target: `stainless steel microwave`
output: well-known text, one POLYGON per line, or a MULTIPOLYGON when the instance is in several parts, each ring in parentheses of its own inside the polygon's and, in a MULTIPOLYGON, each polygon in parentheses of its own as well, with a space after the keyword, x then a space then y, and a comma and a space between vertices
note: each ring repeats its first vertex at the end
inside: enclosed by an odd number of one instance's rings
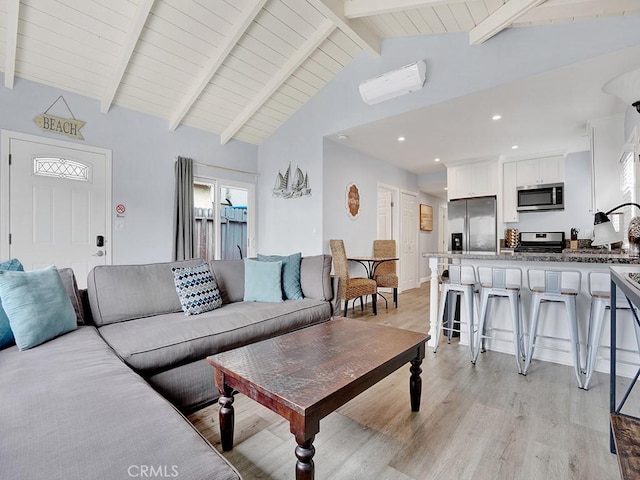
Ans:
POLYGON ((517 211, 521 212, 547 210, 564 210, 564 183, 557 183, 555 184, 550 184, 527 186, 517 187, 517 211))

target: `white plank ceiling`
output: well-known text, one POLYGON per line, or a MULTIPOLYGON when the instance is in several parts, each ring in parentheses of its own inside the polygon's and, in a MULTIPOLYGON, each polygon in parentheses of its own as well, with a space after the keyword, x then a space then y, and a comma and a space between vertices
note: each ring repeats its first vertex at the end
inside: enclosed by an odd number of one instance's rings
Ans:
POLYGON ((16 76, 98 99, 105 114, 113 104, 165 118, 168 130, 187 125, 216 133, 224 144, 232 138, 255 144, 263 141, 362 50, 378 55, 380 39, 386 37, 468 31, 470 43, 482 43, 506 28, 615 16, 640 14, 640 0, 252 0, 0 0, 0 68, 5 74, 5 88, 13 88, 16 76))

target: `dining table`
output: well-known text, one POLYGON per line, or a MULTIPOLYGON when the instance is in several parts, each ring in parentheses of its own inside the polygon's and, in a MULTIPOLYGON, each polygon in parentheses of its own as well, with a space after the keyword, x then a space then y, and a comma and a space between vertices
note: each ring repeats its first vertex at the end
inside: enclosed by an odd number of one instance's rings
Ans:
POLYGON ((365 268, 367 275, 368 279, 374 279, 376 270, 378 266, 384 262, 391 261, 396 261, 400 259, 397 257, 388 257, 366 256, 355 256, 353 257, 348 257, 347 260, 359 263, 365 268))

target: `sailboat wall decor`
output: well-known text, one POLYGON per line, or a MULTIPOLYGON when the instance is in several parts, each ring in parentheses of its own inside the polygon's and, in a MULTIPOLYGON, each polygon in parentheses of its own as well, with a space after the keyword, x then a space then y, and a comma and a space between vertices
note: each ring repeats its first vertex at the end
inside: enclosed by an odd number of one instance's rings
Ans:
POLYGON ((272 192, 274 197, 287 198, 297 198, 311 195, 311 190, 309 187, 308 177, 307 173, 303 174, 302 170, 298 167, 297 167, 292 181, 290 183, 291 171, 291 165, 290 163, 284 175, 279 171, 277 175, 274 187, 272 192))

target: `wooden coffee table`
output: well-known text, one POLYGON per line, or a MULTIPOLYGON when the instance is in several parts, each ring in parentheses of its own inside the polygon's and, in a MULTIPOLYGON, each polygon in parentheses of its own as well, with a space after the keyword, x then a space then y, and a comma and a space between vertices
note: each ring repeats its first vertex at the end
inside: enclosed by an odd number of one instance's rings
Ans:
POLYGON ((425 354, 425 344, 429 335, 347 318, 336 318, 329 321, 277 337, 211 356, 206 359, 215 369, 215 381, 220 394, 219 402, 220 406, 219 417, 222 449, 227 452, 233 448, 234 421, 233 391, 240 392, 287 419, 298 444, 296 448, 296 480, 312 480, 314 476, 314 437, 319 431, 320 420, 405 364, 411 362, 409 387, 411 411, 419 412, 421 392, 421 364, 425 354))

